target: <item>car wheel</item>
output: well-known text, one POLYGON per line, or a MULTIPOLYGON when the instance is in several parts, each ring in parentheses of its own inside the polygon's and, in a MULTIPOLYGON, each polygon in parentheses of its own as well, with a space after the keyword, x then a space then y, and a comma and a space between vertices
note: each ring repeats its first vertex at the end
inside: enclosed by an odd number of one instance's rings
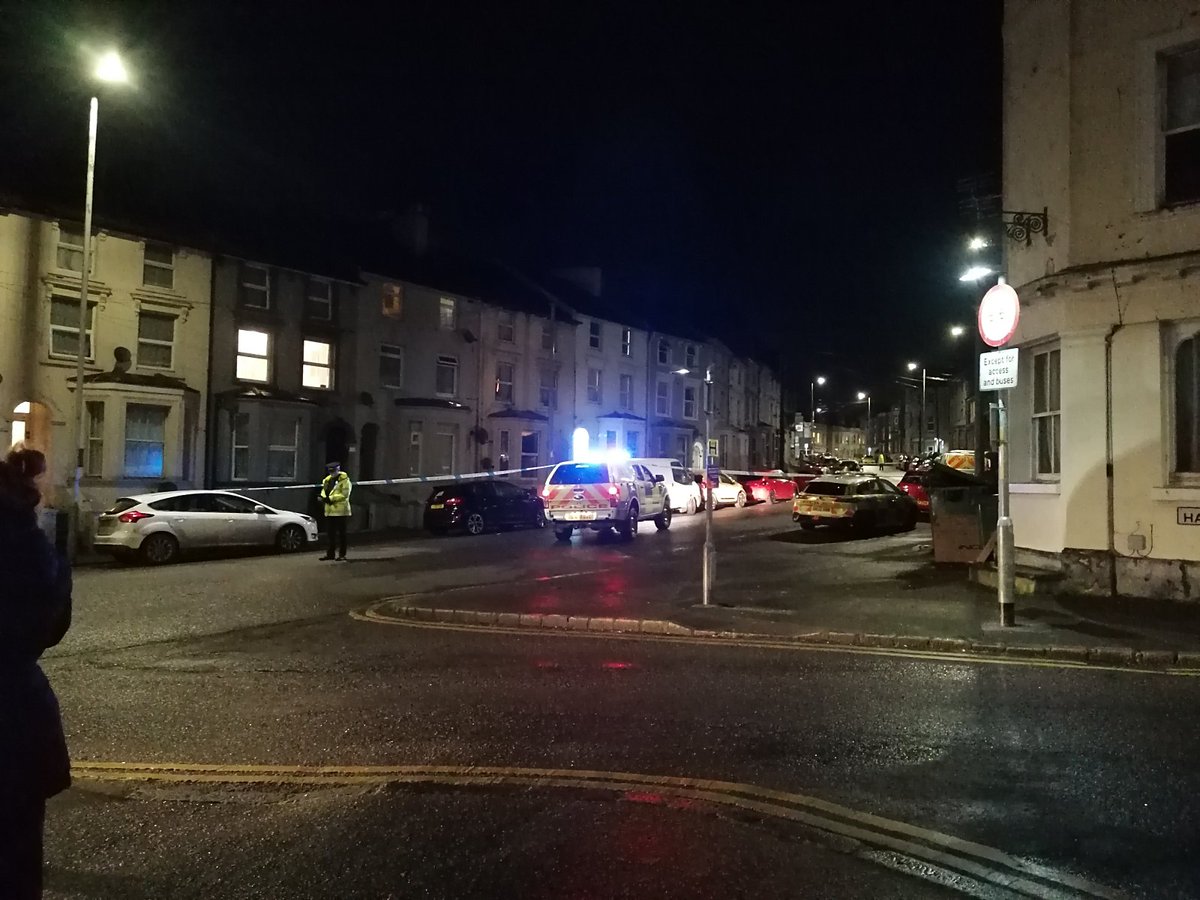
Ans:
POLYGON ((747 502, 747 495, 743 492, 738 492, 734 505, 738 508, 744 508, 747 502))
POLYGON ((557 541, 566 543, 570 541, 574 530, 572 526, 555 527, 555 537, 557 541))
POLYGON ((669 529, 672 522, 673 512, 669 504, 664 507, 661 514, 655 518, 655 524, 658 531, 665 531, 669 529))
POLYGON ((638 529, 638 518, 640 510, 636 505, 631 505, 629 513, 626 519, 622 522, 618 528, 618 532, 622 539, 626 541, 631 541, 636 538, 638 529))
POLYGON ((304 531, 297 525, 285 525, 276 535, 276 548, 283 553, 292 553, 297 552, 303 548, 307 542, 304 531))
POLYGON ((778 498, 775 492, 773 490, 769 492, 769 500, 770 504, 774 505, 774 504, 778 503, 778 498))
POLYGON ((686 509, 687 515, 694 515, 698 510, 697 500, 693 497, 689 497, 686 509))
POLYGON ((546 524, 545 514, 540 509, 535 513, 535 517, 531 523, 531 527, 537 529, 544 528, 546 524))
POLYGON ((142 560, 151 565, 163 565, 173 561, 179 556, 179 543, 173 536, 164 532, 152 534, 145 538, 140 546, 139 551, 142 560))
POLYGON ((465 523, 466 531, 472 535, 481 535, 485 529, 485 522, 481 513, 470 513, 467 518, 465 523))
POLYGON ((801 521, 801 517, 798 513, 792 512, 792 520, 794 523, 798 523, 801 521))

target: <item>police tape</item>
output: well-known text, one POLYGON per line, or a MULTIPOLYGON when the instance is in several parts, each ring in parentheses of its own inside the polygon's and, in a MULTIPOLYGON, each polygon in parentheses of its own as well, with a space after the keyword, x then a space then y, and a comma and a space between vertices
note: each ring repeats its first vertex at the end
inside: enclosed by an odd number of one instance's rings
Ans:
MULTIPOLYGON (((354 482, 354 487, 403 485, 414 484, 445 484, 475 480, 496 478, 500 476, 515 475, 526 477, 528 473, 553 469, 557 464, 501 470, 488 470, 469 473, 434 475, 421 475, 398 478, 364 480, 354 482)), ((253 492, 304 489, 320 489, 321 483, 305 484, 288 484, 227 488, 235 493, 245 494, 253 492)), ((788 473, 777 470, 764 470, 756 471, 720 469, 721 474, 740 477, 769 476, 792 478, 803 473, 788 473)), ((701 475, 703 471, 691 470, 695 475, 701 475)))

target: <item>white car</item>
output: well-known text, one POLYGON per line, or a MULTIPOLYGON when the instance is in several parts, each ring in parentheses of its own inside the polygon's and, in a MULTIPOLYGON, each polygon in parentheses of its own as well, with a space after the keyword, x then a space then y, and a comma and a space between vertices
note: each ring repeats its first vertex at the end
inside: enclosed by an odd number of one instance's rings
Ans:
POLYGON ((182 551, 201 548, 263 546, 273 546, 281 552, 296 552, 314 546, 318 539, 317 522, 309 515, 276 509, 234 493, 220 491, 182 490, 119 498, 113 506, 99 517, 94 543, 95 548, 121 558, 139 557, 149 564, 164 564, 174 561, 182 551))
POLYGON ((718 481, 713 487, 713 500, 714 509, 724 506, 731 505, 741 508, 745 506, 747 501, 747 496, 744 485, 729 475, 721 472, 718 481))
POLYGON ((640 458, 631 461, 641 464, 654 474, 663 476, 673 510, 691 515, 697 512, 703 505, 703 499, 699 484, 690 472, 677 459, 663 458, 640 458))

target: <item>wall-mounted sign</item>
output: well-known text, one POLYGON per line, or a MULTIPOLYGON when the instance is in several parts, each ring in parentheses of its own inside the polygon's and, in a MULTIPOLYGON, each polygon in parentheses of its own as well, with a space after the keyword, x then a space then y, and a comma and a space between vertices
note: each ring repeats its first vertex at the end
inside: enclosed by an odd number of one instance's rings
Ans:
POLYGON ((978 312, 978 331, 985 344, 992 347, 1001 347, 1011 339, 1016 330, 1019 321, 1020 305, 1018 295, 1010 285, 1002 280, 997 284, 989 289, 981 300, 978 312))
POLYGON ((1018 382, 1018 348, 981 353, 979 359, 979 372, 980 390, 985 391, 1015 388, 1018 382))
POLYGON ((1180 525, 1200 525, 1200 507, 1177 507, 1177 523, 1180 525))

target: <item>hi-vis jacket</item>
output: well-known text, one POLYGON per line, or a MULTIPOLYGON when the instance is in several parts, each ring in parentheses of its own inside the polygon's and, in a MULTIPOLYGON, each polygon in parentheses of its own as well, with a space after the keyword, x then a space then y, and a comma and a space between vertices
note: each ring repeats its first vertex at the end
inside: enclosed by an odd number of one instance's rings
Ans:
POLYGON ((324 513, 326 517, 351 517, 350 497, 352 489, 352 484, 348 475, 344 472, 340 472, 335 475, 329 475, 323 480, 320 495, 321 499, 325 502, 324 513))

